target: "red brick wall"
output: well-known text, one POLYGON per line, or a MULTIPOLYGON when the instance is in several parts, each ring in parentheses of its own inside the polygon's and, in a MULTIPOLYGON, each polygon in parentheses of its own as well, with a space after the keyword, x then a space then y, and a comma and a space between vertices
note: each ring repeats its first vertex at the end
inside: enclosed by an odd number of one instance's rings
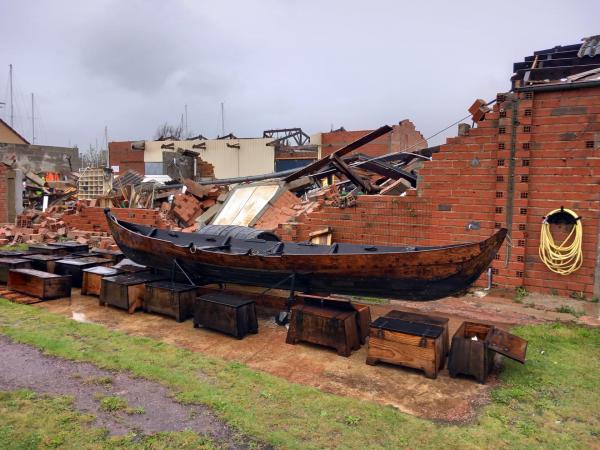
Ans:
POLYGON ((131 169, 136 171, 143 175, 145 174, 144 159, 144 151, 140 150, 132 150, 131 147, 132 141, 123 141, 119 142, 109 142, 109 158, 110 166, 119 166, 119 173, 123 174, 126 170, 131 169))
MULTIPOLYGON (((371 156, 380 156, 385 154, 402 150, 415 145, 413 149, 427 148, 427 142, 423 140, 423 136, 420 132, 416 130, 414 124, 409 120, 403 120, 397 125, 393 125, 393 131, 360 148, 358 152, 371 156)), ((337 131, 326 133, 322 133, 321 142, 321 157, 326 156, 358 139, 373 130, 361 130, 359 131, 337 131)))
MULTIPOLYGON (((109 231, 108 225, 104 213, 104 208, 96 207, 84 207, 79 213, 72 215, 66 215, 62 218, 69 228, 87 231, 109 231)), ((158 226, 161 224, 159 220, 159 210, 127 208, 112 208, 111 212, 119 219, 131 222, 145 225, 158 226)))
POLYGON ((7 173, 9 169, 5 164, 0 163, 0 224, 7 223, 8 219, 8 192, 7 173))
POLYGON ((526 123, 531 123, 532 129, 529 158, 528 209, 526 233, 524 285, 533 290, 584 291, 587 295, 598 294, 593 292, 597 256, 600 198, 600 89, 589 88, 558 92, 536 93, 530 102, 532 114, 526 123), (561 206, 571 209, 583 217, 583 266, 571 275, 563 276, 550 272, 538 257, 540 224, 544 215, 561 206))
POLYGON ((395 196, 373 195, 371 196, 359 196, 355 207, 341 209, 337 207, 322 205, 320 209, 310 213, 299 216, 296 223, 288 224, 280 224, 276 232, 283 240, 304 241, 309 239, 309 233, 329 226, 332 227, 332 239, 336 242, 357 242, 378 245, 424 245, 428 240, 427 234, 431 228, 431 212, 428 200, 415 198, 408 201, 401 197, 395 196))
POLYGON ((574 291, 584 291, 588 296, 600 294, 594 287, 597 253, 600 203, 600 88, 588 88, 558 92, 505 94, 480 123, 465 136, 450 138, 430 162, 425 162, 419 172, 418 191, 409 191, 405 197, 389 196, 358 197, 357 208, 340 209, 325 206, 318 211, 299 217, 297 225, 283 224, 278 231, 284 239, 306 240, 309 232, 328 225, 334 228, 334 240, 379 244, 440 245, 480 240, 491 235, 501 227, 506 227, 512 213, 511 240, 503 244, 498 259, 493 264, 495 283, 507 287, 524 286, 530 290, 568 294, 574 291), (574 210, 584 219, 583 267, 569 276, 554 274, 538 258, 539 235, 543 216, 561 206, 574 210), (511 150, 514 142, 514 178, 512 204, 510 208, 511 150), (517 122, 513 124, 513 106, 517 122))

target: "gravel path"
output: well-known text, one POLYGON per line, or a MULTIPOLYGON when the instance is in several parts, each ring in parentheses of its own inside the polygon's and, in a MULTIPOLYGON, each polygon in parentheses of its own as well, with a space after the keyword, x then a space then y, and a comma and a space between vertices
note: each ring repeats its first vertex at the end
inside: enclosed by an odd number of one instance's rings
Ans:
POLYGON ((121 435, 134 431, 138 433, 150 434, 163 431, 181 431, 187 429, 209 436, 226 447, 233 448, 246 448, 249 440, 242 438, 214 415, 207 407, 196 405, 183 405, 172 398, 169 390, 159 384, 142 379, 134 378, 124 373, 102 370, 91 364, 75 362, 42 354, 38 349, 13 342, 5 336, 0 336, 0 390, 9 391, 20 389, 28 389, 40 393, 54 395, 66 395, 74 397, 74 407, 81 412, 93 414, 96 418, 93 426, 107 429, 111 435, 121 435), (100 399, 104 396, 118 396, 127 400, 129 408, 143 408, 144 414, 129 414, 124 411, 105 412, 100 406, 100 399))

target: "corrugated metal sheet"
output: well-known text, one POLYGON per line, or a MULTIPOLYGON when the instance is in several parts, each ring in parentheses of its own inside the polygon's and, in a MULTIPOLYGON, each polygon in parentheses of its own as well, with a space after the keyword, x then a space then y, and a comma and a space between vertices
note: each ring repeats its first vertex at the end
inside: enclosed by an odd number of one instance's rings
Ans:
POLYGON ((271 139, 262 139, 197 140, 185 141, 145 141, 144 161, 148 164, 162 161, 163 145, 174 143, 172 151, 178 148, 192 150, 199 153, 201 158, 214 166, 216 178, 229 178, 241 176, 257 175, 274 171, 274 148, 266 145, 271 139))
POLYGON ((218 225, 234 225, 249 226, 253 220, 276 194, 281 187, 277 184, 272 185, 246 186, 239 186, 231 193, 212 223, 218 225))

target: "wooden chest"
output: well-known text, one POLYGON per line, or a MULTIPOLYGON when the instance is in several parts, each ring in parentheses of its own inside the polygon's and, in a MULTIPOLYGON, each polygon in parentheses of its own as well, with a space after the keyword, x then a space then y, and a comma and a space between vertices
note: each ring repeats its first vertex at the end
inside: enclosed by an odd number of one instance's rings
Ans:
POLYGON ((306 294, 297 294, 297 298, 302 301, 303 304, 313 306, 328 307, 342 311, 356 311, 357 329, 361 345, 364 345, 369 334, 369 329, 371 321, 370 307, 367 305, 354 303, 349 300, 342 297, 337 297, 329 296, 325 297, 321 296, 306 294))
POLYGON ((86 269, 97 266, 105 266, 113 262, 109 259, 94 257, 81 258, 76 258, 64 259, 56 261, 55 266, 54 273, 64 275, 71 275, 72 279, 72 286, 77 287, 82 287, 83 270, 86 269))
POLYGON ((150 282, 162 280, 162 277, 148 273, 134 273, 130 274, 122 274, 112 277, 106 277, 102 279, 99 305, 110 305, 127 310, 130 314, 134 313, 137 309, 143 307, 145 292, 145 284, 150 282))
POLYGON ((35 254, 59 255, 64 255, 68 253, 67 249, 62 247, 48 244, 30 244, 28 247, 29 250, 35 252, 35 254))
POLYGON ((524 364, 527 345, 527 341, 488 324, 469 322, 463 322, 456 332, 453 337, 448 362, 448 369, 451 377, 455 377, 460 374, 474 376, 480 383, 484 383, 493 366, 495 352, 500 353, 524 364))
POLYGON ((21 258, 25 259, 30 260, 32 265, 33 269, 47 272, 54 273, 56 261, 60 260, 65 259, 65 256, 58 255, 44 254, 33 254, 31 255, 25 255, 21 258))
POLYGON ((423 370, 427 378, 436 378, 440 369, 443 367, 445 358, 443 343, 443 328, 439 326, 414 322, 409 322, 397 318, 382 316, 371 324, 366 364, 374 365, 381 361, 392 364, 423 370))
POLYGON ((124 254, 119 250, 112 250, 100 249, 97 248, 92 251, 102 257, 112 259, 114 264, 116 264, 120 262, 120 261, 124 259, 124 254))
POLYGON ((393 310, 384 315, 387 317, 395 318, 409 322, 419 323, 440 326, 443 330, 442 336, 443 346, 443 351, 444 359, 448 355, 450 347, 449 334, 449 319, 444 317, 437 316, 426 314, 393 310))
POLYGON ((4 257, 0 259, 0 283, 8 283, 8 273, 10 269, 23 268, 32 268, 31 261, 26 259, 13 257, 4 257))
POLYGON ((128 259, 122 259, 119 263, 114 265, 113 267, 118 269, 126 273, 138 273, 143 272, 148 273, 151 271, 148 267, 138 264, 137 264, 132 261, 128 259))
POLYGON ((178 283, 167 281, 158 281, 146 284, 145 298, 144 303, 144 311, 149 312, 154 312, 166 315, 175 318, 177 322, 181 322, 193 316, 194 301, 197 295, 197 287, 193 285, 178 283))
POLYGON ((249 333, 258 333, 258 324, 255 309, 254 299, 218 292, 201 295, 194 300, 194 316, 193 323, 195 328, 201 326, 219 331, 241 339, 249 333))
POLYGON ((291 307, 291 315, 286 342, 292 344, 302 341, 325 346, 335 348, 338 354, 345 357, 350 356, 352 351, 360 348, 360 340, 357 323, 357 312, 353 309, 349 310, 336 308, 328 306, 324 307, 302 304, 291 307))
POLYGON ((84 253, 89 251, 89 244, 82 244, 76 241, 64 241, 51 245, 64 249, 66 253, 84 253))
POLYGON ((8 288, 15 291, 39 298, 43 300, 47 300, 71 296, 71 276, 57 275, 32 269, 12 269, 9 271, 8 284, 8 288))
POLYGON ((22 251, 18 250, 0 250, 0 257, 4 258, 5 257, 12 257, 16 258, 21 257, 25 255, 31 254, 32 253, 26 250, 22 251))
POLYGON ((100 294, 102 278, 115 276, 121 274, 121 271, 112 267, 101 266, 97 266, 86 269, 83 269, 83 274, 81 292, 82 295, 90 295, 99 296, 100 294))

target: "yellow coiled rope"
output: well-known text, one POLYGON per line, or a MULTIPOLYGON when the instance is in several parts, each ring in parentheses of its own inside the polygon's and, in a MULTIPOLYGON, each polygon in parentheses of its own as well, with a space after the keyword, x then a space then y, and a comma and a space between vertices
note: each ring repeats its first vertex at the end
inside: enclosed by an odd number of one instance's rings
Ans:
POLYGON ((541 231, 539 251, 540 258, 549 269, 554 272, 563 275, 569 275, 580 268, 583 260, 582 255, 582 246, 583 230, 581 220, 574 211, 564 208, 554 210, 547 215, 542 224, 541 231), (548 218, 554 214, 560 212, 566 213, 573 216, 575 223, 570 233, 560 245, 556 244, 552 235, 548 218))

